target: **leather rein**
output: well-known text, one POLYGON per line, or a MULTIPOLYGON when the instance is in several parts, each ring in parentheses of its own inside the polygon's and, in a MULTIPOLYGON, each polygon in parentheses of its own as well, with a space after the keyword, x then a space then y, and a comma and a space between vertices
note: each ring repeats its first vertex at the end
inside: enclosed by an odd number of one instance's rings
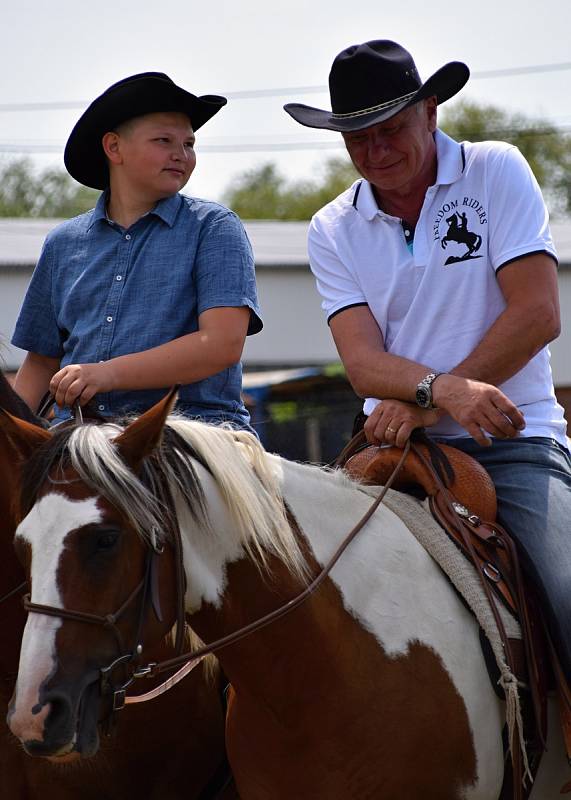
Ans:
POLYGON ((177 561, 177 656, 168 660, 141 665, 142 646, 139 642, 148 599, 153 591, 151 577, 153 559, 164 551, 149 547, 145 575, 116 612, 108 615, 98 615, 40 604, 32 603, 27 595, 24 599, 24 607, 29 612, 98 625, 111 630, 116 636, 120 649, 124 649, 121 635, 116 624, 136 598, 141 595, 138 629, 133 650, 120 656, 107 667, 98 669, 102 694, 111 695, 112 713, 119 710, 128 702, 142 702, 162 694, 182 678, 206 656, 237 642, 287 615, 307 600, 323 583, 345 550, 379 507, 401 468, 410 450, 410 442, 406 443, 399 461, 379 494, 366 512, 349 532, 327 563, 306 588, 295 597, 275 610, 227 635, 194 651, 180 652, 185 620, 182 548, 179 526, 174 523, 175 557, 177 561), (182 665, 182 669, 163 684, 145 695, 126 698, 126 690, 137 679, 155 676, 182 665), (110 674, 119 666, 135 665, 125 683, 113 687, 110 674))
POLYGON ((12 597, 22 592, 26 589, 28 585, 28 581, 23 581, 22 583, 12 589, 2 596, 0 598, 0 606, 4 602, 8 600, 12 597))

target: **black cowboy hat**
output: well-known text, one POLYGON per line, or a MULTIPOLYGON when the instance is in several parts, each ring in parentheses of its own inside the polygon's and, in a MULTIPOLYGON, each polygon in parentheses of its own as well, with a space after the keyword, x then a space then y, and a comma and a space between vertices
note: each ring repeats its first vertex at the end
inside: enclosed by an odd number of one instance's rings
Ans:
POLYGON ((227 101, 224 97, 213 95, 196 96, 179 87, 165 74, 157 72, 145 72, 128 77, 114 84, 92 102, 76 124, 67 142, 64 153, 64 163, 70 175, 83 185, 98 189, 105 189, 109 182, 108 167, 101 140, 104 134, 130 119, 150 113, 161 112, 179 112, 187 114, 195 131, 216 114, 227 101))
POLYGON ((329 77, 329 83, 332 111, 323 110, 296 103, 288 103, 283 107, 295 120, 305 126, 344 132, 359 130, 389 119, 406 108, 432 95, 436 95, 438 104, 446 101, 458 92, 468 80, 469 70, 465 64, 456 61, 445 64, 423 84, 411 55, 401 45, 389 40, 373 40, 363 44, 350 46, 337 55, 333 62, 329 77))

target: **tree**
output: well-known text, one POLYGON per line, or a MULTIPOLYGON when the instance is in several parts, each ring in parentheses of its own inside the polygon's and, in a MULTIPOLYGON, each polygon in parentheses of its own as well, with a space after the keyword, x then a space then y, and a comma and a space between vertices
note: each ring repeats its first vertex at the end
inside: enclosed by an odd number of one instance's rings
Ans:
POLYGON ((571 137, 543 118, 532 118, 520 113, 509 113, 493 105, 483 105, 468 101, 462 101, 444 109, 439 123, 440 127, 453 138, 459 141, 466 140, 470 141, 497 140, 507 141, 517 146, 529 163, 545 195, 548 205, 553 213, 562 212, 571 212, 571 137))
POLYGON ((269 163, 245 172, 224 195, 224 202, 245 219, 262 219, 303 220, 308 219, 320 208, 334 198, 355 181, 358 175, 348 158, 331 158, 325 164, 322 176, 315 181, 301 180, 287 183, 279 173, 275 164, 269 163))
POLYGON ((37 174, 30 159, 23 158, 9 162, 0 168, 0 217, 70 217, 88 210, 95 205, 99 193, 77 183, 61 169, 51 168, 37 174))
MULTIPOLYGON (((509 113, 495 106, 464 101, 443 108, 440 123, 443 130, 457 140, 479 141, 493 139, 511 142, 519 148, 530 164, 545 195, 551 213, 571 212, 571 137, 544 119, 529 117, 520 113, 509 113)), ((309 219, 315 212, 345 189, 358 177, 348 157, 338 157, 327 160, 321 176, 311 181, 288 182, 279 173, 275 164, 269 163, 245 173, 224 194, 224 201, 245 219, 285 219, 298 220, 309 219)))

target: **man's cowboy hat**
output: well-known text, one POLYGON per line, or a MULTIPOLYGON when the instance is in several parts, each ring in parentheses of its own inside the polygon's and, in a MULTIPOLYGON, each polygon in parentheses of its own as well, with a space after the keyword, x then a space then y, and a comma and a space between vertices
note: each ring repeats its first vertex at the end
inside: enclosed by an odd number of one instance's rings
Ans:
POLYGON ((350 46, 336 56, 329 75, 329 83, 332 111, 323 110, 296 103, 285 104, 284 109, 297 121, 305 126, 344 132, 359 130, 389 119, 401 111, 425 98, 436 95, 438 103, 446 101, 458 92, 468 80, 469 70, 465 64, 456 61, 445 64, 423 84, 411 55, 400 44, 387 40, 373 40, 363 44, 350 46))
POLYGON ((214 95, 196 96, 179 87, 165 74, 157 72, 146 72, 131 76, 112 85, 89 106, 76 124, 65 147, 64 162, 69 174, 83 185, 98 189, 105 189, 109 182, 108 166, 102 146, 102 135, 130 119, 150 113, 161 112, 181 112, 188 116, 195 131, 205 123, 227 103, 226 98, 214 95))

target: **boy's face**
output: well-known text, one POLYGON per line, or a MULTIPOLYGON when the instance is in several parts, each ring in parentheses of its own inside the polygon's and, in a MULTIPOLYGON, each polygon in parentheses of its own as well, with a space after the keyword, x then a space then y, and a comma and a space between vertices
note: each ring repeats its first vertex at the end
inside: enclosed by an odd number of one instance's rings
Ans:
POLYGON ((129 121, 119 127, 115 135, 118 161, 111 160, 109 165, 113 178, 118 181, 122 189, 138 193, 143 198, 155 201, 171 196, 181 190, 187 184, 196 164, 196 156, 194 150, 195 138, 190 120, 185 114, 174 112, 158 112, 142 116, 129 121))

